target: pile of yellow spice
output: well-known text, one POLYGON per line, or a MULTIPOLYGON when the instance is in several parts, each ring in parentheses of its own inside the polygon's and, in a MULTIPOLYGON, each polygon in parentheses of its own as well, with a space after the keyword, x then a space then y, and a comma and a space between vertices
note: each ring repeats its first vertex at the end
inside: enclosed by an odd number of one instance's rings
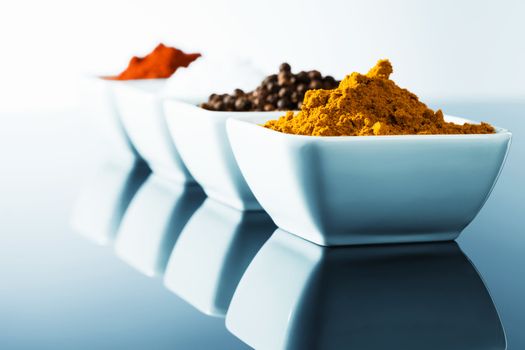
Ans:
POLYGON ((268 121, 264 127, 285 133, 315 136, 359 136, 382 135, 437 134, 483 134, 494 133, 495 129, 488 123, 460 125, 444 121, 442 110, 435 112, 419 101, 416 95, 398 86, 389 78, 393 70, 391 63, 387 60, 381 60, 365 75, 355 72, 347 76, 341 82, 338 88, 331 90, 311 90, 306 93, 302 106, 301 111, 294 115, 291 111, 277 120, 268 121))

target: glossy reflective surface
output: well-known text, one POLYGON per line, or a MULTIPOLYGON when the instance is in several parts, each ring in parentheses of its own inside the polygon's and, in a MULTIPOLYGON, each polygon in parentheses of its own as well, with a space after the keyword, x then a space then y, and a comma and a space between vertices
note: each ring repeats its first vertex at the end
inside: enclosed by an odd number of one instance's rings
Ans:
POLYGON ((445 104, 445 112, 473 119, 482 119, 510 129, 514 136, 508 161, 488 202, 457 242, 369 247, 322 248, 275 228, 265 213, 242 213, 206 198, 198 187, 178 187, 152 175, 143 164, 129 162, 110 153, 91 128, 87 116, 66 114, 43 116, 1 116, 0 141, 1 170, 0 195, 0 349, 147 349, 246 349, 252 347, 264 349, 504 349, 517 349, 525 348, 524 270, 525 156, 525 103, 445 104))
POLYGON ((224 316, 227 310, 234 292, 244 272, 257 252, 269 237, 275 228, 274 224, 267 214, 261 211, 257 212, 241 212, 210 199, 206 199, 204 203, 195 213, 185 227, 172 252, 167 270, 164 276, 165 286, 202 312, 214 316, 224 316))
POLYGON ((259 349, 449 349, 505 349, 505 337, 495 307, 479 275, 455 242, 400 245, 326 248, 314 245, 279 229, 273 235, 250 265, 235 293, 227 318, 228 329, 253 347, 259 349))

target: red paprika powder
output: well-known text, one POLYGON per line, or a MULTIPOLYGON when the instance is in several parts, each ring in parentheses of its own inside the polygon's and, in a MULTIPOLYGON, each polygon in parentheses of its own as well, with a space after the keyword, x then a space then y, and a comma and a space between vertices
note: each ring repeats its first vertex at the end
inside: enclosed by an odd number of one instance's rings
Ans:
POLYGON ((113 79, 119 80, 142 79, 167 78, 171 76, 179 67, 188 67, 189 64, 202 55, 198 53, 193 53, 187 54, 177 48, 165 46, 165 45, 161 43, 149 54, 144 57, 133 57, 130 61, 128 66, 129 67, 113 79))

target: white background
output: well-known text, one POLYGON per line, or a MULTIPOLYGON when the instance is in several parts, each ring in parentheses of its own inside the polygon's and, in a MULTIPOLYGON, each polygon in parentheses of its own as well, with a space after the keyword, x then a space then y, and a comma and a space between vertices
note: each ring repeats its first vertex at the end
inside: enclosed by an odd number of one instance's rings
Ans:
POLYGON ((314 68, 339 77, 356 70, 365 71, 380 58, 391 58, 395 71, 394 79, 402 86, 410 89, 423 98, 458 100, 514 99, 525 97, 525 2, 516 0, 500 1, 338 1, 334 0, 314 1, 159 1, 70 1, 64 0, 26 1, 1 1, 0 9, 0 112, 15 112, 70 109, 83 98, 78 88, 86 74, 116 73, 126 66, 130 56, 146 54, 160 41, 188 50, 207 54, 224 53, 248 58, 268 72, 274 71, 282 60, 290 62, 294 70, 314 68))

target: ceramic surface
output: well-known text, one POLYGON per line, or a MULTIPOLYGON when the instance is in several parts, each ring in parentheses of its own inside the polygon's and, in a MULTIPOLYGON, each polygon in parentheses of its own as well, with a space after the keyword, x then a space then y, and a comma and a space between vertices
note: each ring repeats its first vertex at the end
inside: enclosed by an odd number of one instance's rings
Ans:
POLYGON ((114 84, 113 88, 123 125, 137 151, 155 173, 164 178, 180 184, 190 183, 194 181, 183 162, 169 134, 162 106, 164 97, 163 90, 165 79, 151 79, 149 80, 123 81, 114 84))
MULTIPOLYGON (((341 245, 453 240, 472 221, 487 199, 501 171, 510 144, 511 134, 501 128, 493 135, 426 135, 347 137, 316 137, 285 134, 257 126, 268 118, 256 120, 228 119, 227 124, 228 134, 236 160, 250 188, 259 202, 278 226, 315 243, 326 246, 341 245)), ((468 122, 464 119, 447 116, 447 120, 459 123, 468 122)))
POLYGON ((102 77, 90 77, 86 77, 85 93, 90 99, 90 105, 85 107, 90 110, 90 121, 100 134, 108 150, 114 160, 124 163, 129 163, 140 156, 132 143, 123 125, 120 113, 118 109, 114 90, 114 86, 120 82, 102 77))
POLYGON ((226 132, 226 122, 227 118, 243 116, 248 119, 259 119, 263 116, 269 118, 276 118, 284 112, 219 112, 205 110, 193 104, 175 100, 166 100, 165 109, 169 129, 178 150, 184 162, 195 179, 203 188, 208 196, 240 210, 260 210, 261 208, 248 186, 235 160, 226 132))

